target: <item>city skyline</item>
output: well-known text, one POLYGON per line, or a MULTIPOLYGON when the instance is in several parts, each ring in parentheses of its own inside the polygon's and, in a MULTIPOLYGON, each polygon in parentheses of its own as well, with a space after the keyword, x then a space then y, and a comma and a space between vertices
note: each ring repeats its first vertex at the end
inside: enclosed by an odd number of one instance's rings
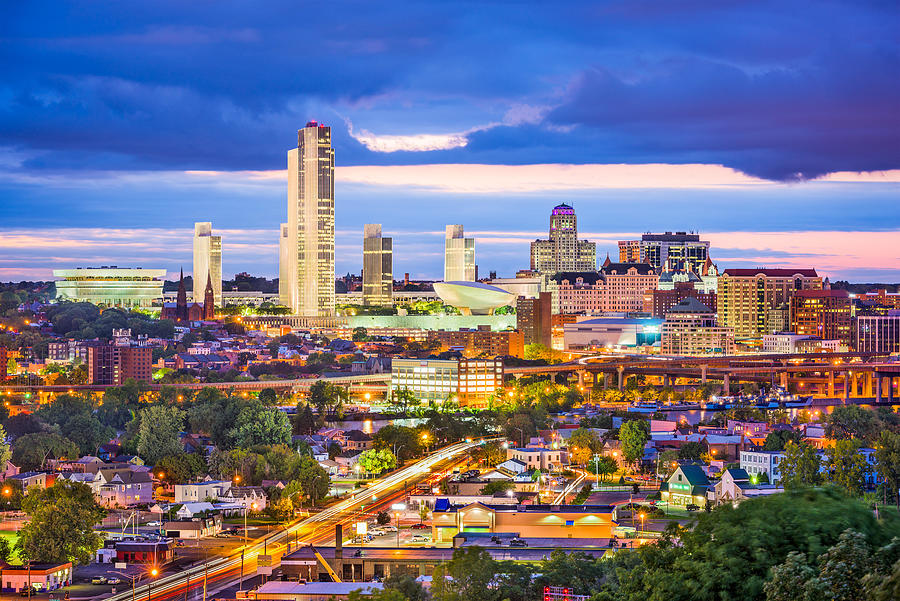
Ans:
POLYGON ((278 225, 283 222, 284 150, 303 123, 316 118, 332 126, 337 161, 336 273, 359 272, 362 225, 379 222, 395 241, 395 274, 440 278, 440 232, 447 223, 461 223, 478 239, 480 272, 511 273, 527 265, 528 242, 546 236, 545 213, 561 202, 577 208, 584 239, 598 243, 598 258, 615 255, 615 239, 668 230, 700 231, 712 241, 712 258, 724 267, 810 265, 835 280, 900 281, 900 213, 895 209, 900 180, 896 148, 900 83, 887 76, 897 65, 896 14, 884 6, 835 3, 790 11, 781 3, 717 7, 685 6, 671 12, 663 2, 631 6, 575 4, 563 8, 533 7, 514 17, 500 5, 482 5, 476 13, 434 6, 405 12, 358 10, 334 23, 330 9, 313 8, 306 17, 322 24, 291 52, 296 25, 277 17, 285 8, 275 4, 268 12, 231 8, 212 18, 203 8, 157 4, 139 16, 108 6, 101 26, 91 10, 68 11, 65 3, 15 7, 9 18, 6 96, 0 120, 0 280, 49 278, 52 269, 113 263, 165 268, 172 277, 182 265, 190 270, 190 224, 211 219, 227 236, 225 276, 244 270, 274 278, 278 273, 278 225), (482 23, 504 22, 499 34, 482 23))

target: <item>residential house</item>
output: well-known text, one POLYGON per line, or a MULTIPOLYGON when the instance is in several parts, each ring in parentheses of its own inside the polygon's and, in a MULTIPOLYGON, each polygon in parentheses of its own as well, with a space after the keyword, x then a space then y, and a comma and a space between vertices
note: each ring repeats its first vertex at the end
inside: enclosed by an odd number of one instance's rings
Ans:
POLYGON ((213 480, 209 478, 201 482, 188 484, 176 484, 174 487, 175 503, 201 502, 207 499, 217 499, 225 495, 232 485, 230 481, 213 480))
POLYGON ((92 489, 98 503, 107 507, 127 507, 144 504, 150 504, 153 500, 153 482, 150 472, 127 469, 117 469, 100 469, 92 482, 92 489))
POLYGON ((219 497, 219 500, 226 503, 237 504, 255 511, 261 511, 265 509, 267 505, 268 497, 262 487, 258 486, 245 486, 243 487, 232 487, 219 497))
POLYGON ((563 449, 551 449, 543 448, 528 447, 524 448, 511 448, 507 449, 507 459, 516 459, 523 463, 530 469, 539 469, 545 471, 550 471, 561 467, 566 464, 567 458, 567 452, 563 449))
POLYGON ((164 522, 164 529, 167 536, 172 538, 193 539, 199 539, 204 537, 213 536, 221 532, 223 524, 223 518, 221 513, 216 513, 203 517, 194 517, 187 519, 172 520, 164 522))
POLYGON ((30 471, 10 476, 7 480, 8 483, 16 485, 22 489, 20 490, 27 491, 32 487, 43 489, 53 485, 58 474, 41 472, 30 471))
POLYGON ((346 432, 342 444, 342 448, 346 451, 365 451, 373 448, 373 441, 372 436, 359 430, 351 430, 346 432))
POLYGON ((720 480, 709 493, 710 501, 716 504, 727 503, 736 503, 745 499, 783 492, 785 489, 769 484, 758 485, 754 480, 745 470, 737 468, 731 468, 724 471, 720 480))

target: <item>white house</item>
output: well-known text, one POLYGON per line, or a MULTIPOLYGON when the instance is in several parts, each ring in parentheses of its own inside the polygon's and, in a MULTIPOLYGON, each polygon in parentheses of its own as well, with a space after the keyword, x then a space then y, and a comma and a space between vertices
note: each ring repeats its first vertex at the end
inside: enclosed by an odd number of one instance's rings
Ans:
POLYGON ((740 452, 740 468, 746 471, 749 476, 759 475, 765 473, 768 479, 771 484, 777 484, 781 479, 780 463, 784 460, 785 454, 783 451, 760 451, 746 450, 740 452))
POLYGON ((216 499, 225 495, 231 487, 231 481, 220 481, 208 479, 202 482, 189 484, 178 484, 174 485, 175 503, 185 503, 205 501, 207 498, 216 499))

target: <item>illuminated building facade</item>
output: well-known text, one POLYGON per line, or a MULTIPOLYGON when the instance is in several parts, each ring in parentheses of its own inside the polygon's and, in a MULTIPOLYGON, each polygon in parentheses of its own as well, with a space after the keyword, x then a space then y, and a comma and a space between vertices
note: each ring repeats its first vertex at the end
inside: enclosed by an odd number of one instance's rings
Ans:
POLYGON ((215 305, 222 306, 222 241, 221 236, 213 235, 211 222, 196 222, 194 226, 193 251, 193 297, 195 301, 201 298, 205 298, 207 283, 211 281, 215 305))
POLYGON ((734 353, 734 333, 732 328, 718 327, 716 313, 695 298, 688 297, 669 310, 661 327, 661 353, 669 355, 682 355, 729 354, 734 353))
POLYGON ((463 281, 475 282, 476 278, 475 251, 475 238, 464 238, 463 225, 446 225, 445 238, 444 282, 463 281))
POLYGON ((856 320, 856 350, 860 352, 885 352, 896 353, 900 352, 900 310, 891 310, 887 316, 859 316, 856 320))
POLYGON ((649 291, 656 289, 659 277, 652 267, 644 263, 607 263, 600 269, 603 277, 603 297, 601 311, 606 312, 643 312, 645 294, 649 291))
POLYGON ((392 249, 392 238, 383 238, 381 224, 364 224, 363 253, 362 294, 363 304, 369 306, 380 306, 389 307, 393 305, 392 249))
POLYGON ((523 344, 542 344, 548 348, 552 347, 552 314, 551 310, 552 302, 552 295, 548 292, 540 292, 537 298, 527 298, 523 296, 518 297, 516 304, 516 329, 523 333, 523 344))
POLYGON ((601 274, 595 271, 585 272, 561 272, 550 276, 549 288, 553 299, 552 311, 556 314, 592 314, 602 312, 606 302, 604 281, 601 274))
POLYGON ((834 340, 839 340, 844 344, 849 344, 851 339, 851 312, 852 304, 847 290, 801 290, 794 293, 791 299, 790 306, 791 331, 799 335, 816 336, 823 339, 834 340))
POLYGON ((769 310, 784 304, 790 305, 791 298, 795 292, 802 290, 822 290, 822 280, 814 269, 727 269, 719 276, 717 296, 718 325, 734 328, 736 338, 759 338, 774 331, 770 326, 768 316, 769 310))
POLYGON ((524 357, 524 336, 522 332, 516 331, 492 331, 490 326, 482 326, 476 329, 462 329, 454 331, 440 330, 428 332, 427 339, 439 343, 442 351, 453 350, 459 350, 465 357, 476 357, 482 354, 489 357, 502 356, 508 356, 524 357))
POLYGON ((578 239, 577 230, 577 219, 573 208, 566 204, 560 204, 552 210, 550 219, 549 240, 536 240, 531 243, 531 270, 544 274, 550 275, 561 272, 596 271, 596 247, 595 243, 578 239))
POLYGON ((694 298, 714 312, 716 311, 716 295, 715 291, 708 293, 701 292, 690 282, 677 282, 672 289, 662 289, 650 290, 645 294, 644 311, 655 317, 664 317, 674 307, 686 298, 694 298))
POLYGON ((53 269, 53 275, 61 279, 56 282, 56 299, 77 302, 88 302, 99 305, 126 308, 149 308, 156 301, 162 297, 163 279, 167 272, 163 269, 121 268, 113 267, 62 269, 53 269))
POLYGON ((640 240, 619 241, 619 261, 625 263, 647 263, 656 269, 661 269, 667 271, 687 271, 697 273, 701 273, 708 257, 710 242, 700 240, 699 234, 683 232, 666 232, 662 234, 643 234, 640 240))
POLYGON ((393 391, 407 389, 414 394, 416 398, 424 404, 432 402, 439 404, 449 399, 456 399, 460 406, 477 407, 487 407, 489 398, 503 385, 503 361, 499 359, 474 359, 446 360, 394 358, 392 362, 391 387, 393 391))
POLYGON ((335 208, 334 185, 334 151, 331 144, 331 129, 312 120, 298 132, 298 147, 288 151, 288 217, 285 304, 297 315, 308 317, 329 317, 334 314, 335 298, 334 246, 335 208))
POLYGON ((129 378, 139 381, 152 382, 152 348, 145 346, 121 346, 100 343, 89 346, 87 356, 88 384, 120 386, 129 378))

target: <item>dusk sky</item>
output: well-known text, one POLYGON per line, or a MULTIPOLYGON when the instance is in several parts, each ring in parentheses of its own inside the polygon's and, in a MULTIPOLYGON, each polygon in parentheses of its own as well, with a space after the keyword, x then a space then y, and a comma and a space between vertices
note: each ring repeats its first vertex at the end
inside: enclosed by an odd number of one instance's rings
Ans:
POLYGON ((834 279, 900 283, 900 14, 894 1, 803 2, 675 1, 579 2, 98 2, 5 2, 0 42, 0 281, 49 278, 52 268, 109 265, 191 269, 192 222, 209 220, 222 235, 224 272, 276 276, 278 227, 286 218, 286 154, 307 120, 331 125, 337 164, 337 272, 360 272, 363 223, 382 223, 385 235, 394 236, 394 276, 441 278, 444 224, 461 223, 475 238, 479 270, 509 276, 528 265, 528 241, 547 235, 550 208, 563 201, 576 207, 581 236, 597 242, 599 256, 615 255, 615 241, 649 231, 695 230, 712 242, 711 256, 720 268, 763 266, 813 267, 834 279))

